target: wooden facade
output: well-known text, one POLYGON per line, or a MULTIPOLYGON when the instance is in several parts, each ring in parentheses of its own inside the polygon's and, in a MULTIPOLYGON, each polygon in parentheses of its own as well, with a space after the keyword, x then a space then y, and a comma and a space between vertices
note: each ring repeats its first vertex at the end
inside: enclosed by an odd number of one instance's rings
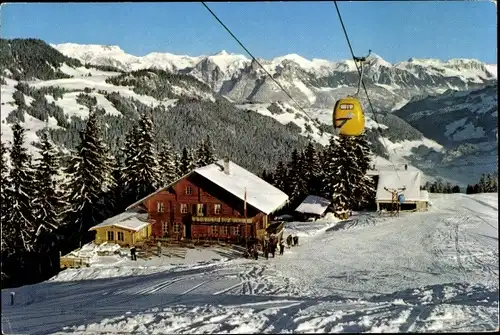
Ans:
POLYGON ((130 246, 136 243, 144 240, 151 236, 152 228, 150 224, 146 226, 137 231, 133 229, 128 229, 123 227, 111 225, 112 226, 95 227, 94 229, 96 232, 94 243, 98 245, 107 242, 111 242, 117 244, 121 246, 130 246))
POLYGON ((197 174, 190 174, 169 187, 144 199, 139 206, 147 210, 149 220, 152 224, 152 236, 170 238, 179 240, 184 239, 215 239, 233 241, 249 238, 263 239, 270 220, 267 215, 248 204, 245 218, 244 207, 244 201, 217 185, 197 174))

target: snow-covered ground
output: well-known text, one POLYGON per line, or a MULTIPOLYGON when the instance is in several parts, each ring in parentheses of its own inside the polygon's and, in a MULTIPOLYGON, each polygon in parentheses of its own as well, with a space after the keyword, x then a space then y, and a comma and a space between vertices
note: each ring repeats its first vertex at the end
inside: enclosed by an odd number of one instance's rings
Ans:
POLYGON ((171 265, 172 258, 133 262, 123 257, 110 264, 92 264, 89 268, 66 270, 47 282, 2 291, 2 329, 7 333, 53 334, 174 333, 240 333, 383 332, 471 331, 494 330, 498 325, 498 194, 470 194, 431 195, 432 205, 427 213, 403 213, 398 217, 377 216, 371 213, 356 213, 349 221, 339 221, 329 217, 312 223, 288 222, 285 234, 299 235, 299 245, 286 250, 283 256, 268 259, 250 260, 242 258, 234 251, 188 249, 185 259, 171 265), (9 294, 16 291, 15 304, 11 307, 9 294))

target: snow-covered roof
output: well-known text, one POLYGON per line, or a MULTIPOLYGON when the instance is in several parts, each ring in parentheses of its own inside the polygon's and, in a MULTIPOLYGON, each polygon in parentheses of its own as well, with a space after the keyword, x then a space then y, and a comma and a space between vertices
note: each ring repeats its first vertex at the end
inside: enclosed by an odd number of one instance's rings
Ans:
POLYGON ((89 231, 99 229, 97 228, 110 227, 112 226, 135 231, 138 231, 150 224, 147 220, 148 216, 148 213, 139 213, 131 211, 127 211, 107 219, 101 223, 97 225, 90 228, 89 231))
POLYGON ((407 189, 399 192, 405 196, 405 201, 421 201, 421 193, 420 189, 421 183, 421 171, 380 171, 379 175, 379 179, 377 187, 376 198, 377 201, 391 201, 392 199, 391 193, 385 190, 384 187, 391 189, 401 188, 405 187, 407 189))
POLYGON ((223 171, 224 160, 222 159, 215 163, 195 169, 194 172, 206 178, 242 200, 245 198, 245 189, 247 202, 250 205, 266 214, 273 212, 285 205, 289 198, 285 193, 265 181, 259 177, 233 162, 229 161, 229 175, 223 171))
POLYGON ((322 215, 326 210, 330 204, 330 201, 322 197, 313 195, 310 195, 294 210, 301 213, 304 213, 322 215))
POLYGON ((225 173, 223 168, 225 160, 221 159, 215 163, 193 170, 172 183, 163 187, 149 195, 128 206, 126 210, 131 209, 150 197, 170 187, 179 181, 195 173, 200 175, 242 200, 244 200, 246 191, 247 203, 265 214, 269 214, 277 210, 285 205, 289 198, 285 193, 268 183, 259 177, 229 160, 229 174, 225 173))

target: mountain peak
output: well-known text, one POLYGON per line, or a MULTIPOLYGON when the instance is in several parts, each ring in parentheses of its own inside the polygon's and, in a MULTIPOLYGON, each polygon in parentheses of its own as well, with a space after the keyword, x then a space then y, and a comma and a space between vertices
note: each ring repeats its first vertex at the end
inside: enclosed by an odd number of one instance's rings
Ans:
POLYGON ((224 49, 220 51, 213 55, 214 56, 227 56, 230 54, 225 50, 224 49))

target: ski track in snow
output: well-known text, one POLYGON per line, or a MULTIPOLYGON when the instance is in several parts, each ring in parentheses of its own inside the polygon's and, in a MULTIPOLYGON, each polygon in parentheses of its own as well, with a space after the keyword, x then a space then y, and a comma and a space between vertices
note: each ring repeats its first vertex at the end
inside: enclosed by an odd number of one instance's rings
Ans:
POLYGON ((285 233, 300 234, 299 246, 284 250, 284 255, 274 258, 254 260, 231 257, 216 263, 174 266, 165 271, 120 277, 65 281, 55 278, 46 282, 14 289, 2 290, 2 330, 7 333, 52 334, 107 334, 130 333, 138 334, 199 333, 268 333, 482 331, 495 329, 498 325, 498 194, 464 195, 431 195, 432 208, 426 213, 401 213, 399 217, 378 216, 371 213, 358 213, 349 220, 335 223, 289 223, 285 233), (15 306, 10 306, 10 291, 16 291, 15 306), (316 233, 305 233, 308 224, 316 233))

